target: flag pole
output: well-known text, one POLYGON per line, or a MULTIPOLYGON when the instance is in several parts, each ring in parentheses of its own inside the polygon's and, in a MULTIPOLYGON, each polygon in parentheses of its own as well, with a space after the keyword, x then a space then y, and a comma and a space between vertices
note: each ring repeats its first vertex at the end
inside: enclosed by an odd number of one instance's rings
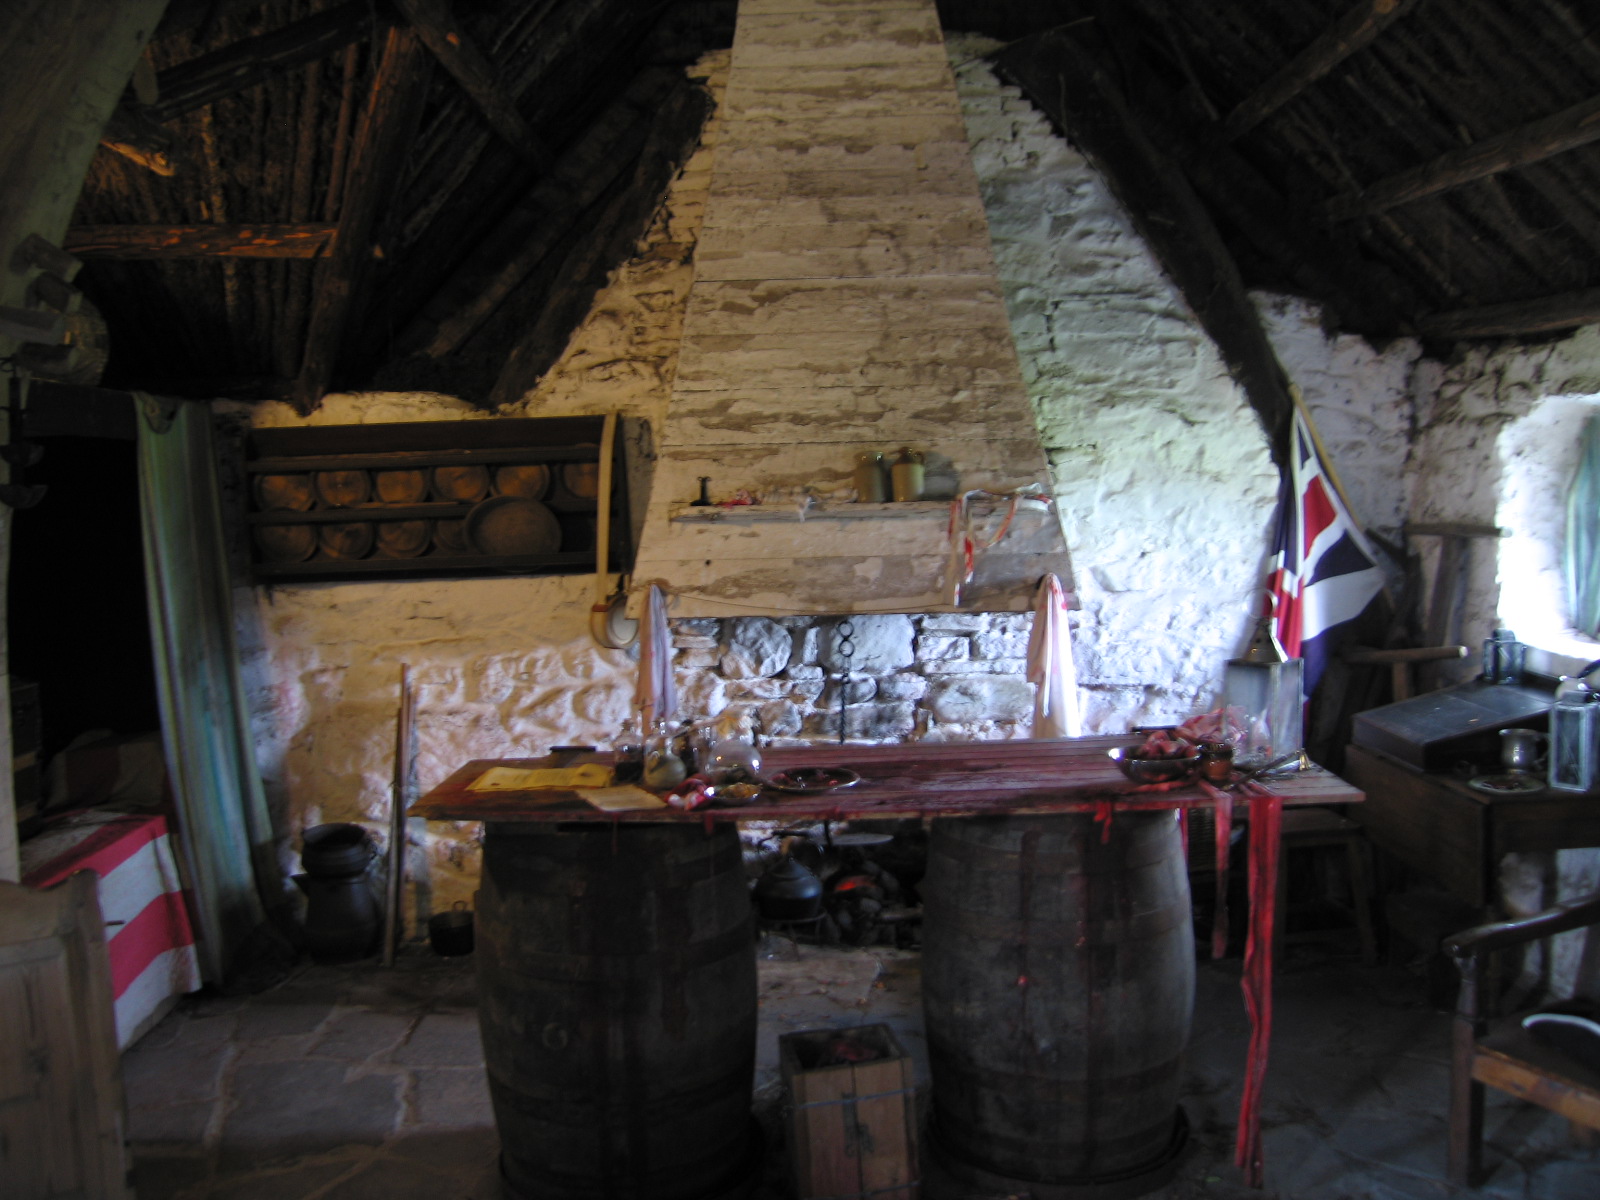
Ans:
POLYGON ((1345 490, 1298 385, 1291 382, 1288 389, 1296 409, 1304 421, 1324 470, 1334 487, 1352 520, 1364 534, 1366 525, 1356 517, 1354 508, 1345 490))
MULTIPOLYGON (((1365 541, 1365 525, 1357 516, 1313 419, 1298 385, 1290 381, 1288 388, 1289 393, 1297 411, 1304 420, 1315 450, 1326 474, 1332 483, 1352 522, 1363 536, 1361 540, 1365 541)), ((1383 577, 1380 590, 1386 601, 1392 606, 1394 601, 1387 578, 1383 577)))

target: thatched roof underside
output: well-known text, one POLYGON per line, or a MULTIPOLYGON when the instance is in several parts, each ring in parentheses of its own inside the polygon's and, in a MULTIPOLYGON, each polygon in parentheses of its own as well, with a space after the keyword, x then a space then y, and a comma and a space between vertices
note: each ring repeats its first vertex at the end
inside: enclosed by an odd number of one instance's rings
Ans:
MULTIPOLYGON (((707 49, 731 44, 732 0, 532 0, 268 1, 174 0, 121 111, 124 144, 167 140, 170 176, 107 148, 97 158, 75 218, 83 290, 107 317, 114 349, 105 384, 192 395, 287 396, 308 408, 333 387, 428 387, 487 402, 533 380, 555 358, 604 273, 626 253, 705 118, 705 97, 683 70, 707 49), (488 83, 473 93, 460 66, 429 47, 442 29, 486 60, 488 83), (163 230, 194 226, 188 250, 150 255, 163 230), (521 366, 509 384, 504 370, 514 348, 521 366)), ((1541 337, 1600 319, 1600 141, 1600 16, 1591 5, 1534 0, 1329 0, 942 0, 942 23, 1014 43, 997 60, 1103 167, 1136 218, 1218 245, 1208 270, 1234 270, 1242 284, 1302 294, 1323 303, 1333 324, 1377 338, 1420 334, 1441 351, 1465 337, 1541 337), (1121 160, 1129 144, 1143 155, 1134 170, 1121 160)))

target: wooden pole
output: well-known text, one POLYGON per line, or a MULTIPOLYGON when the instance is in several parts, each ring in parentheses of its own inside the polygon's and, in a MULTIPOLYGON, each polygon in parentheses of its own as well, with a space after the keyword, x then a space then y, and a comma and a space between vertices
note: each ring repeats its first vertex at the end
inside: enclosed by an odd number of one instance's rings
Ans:
POLYGON ((525 120, 493 64, 457 21, 448 0, 396 0, 407 20, 439 62, 460 84, 496 133, 523 156, 542 166, 549 162, 548 150, 525 120))
POLYGON ((1327 217, 1334 222, 1375 214, 1393 207, 1536 162, 1600 139, 1600 97, 1596 97, 1502 134, 1448 152, 1420 166, 1386 177, 1352 196, 1337 197, 1326 204, 1327 217))
POLYGON ((294 406, 304 414, 314 410, 329 385, 357 297, 363 269, 372 252, 371 236, 380 206, 392 193, 426 80, 426 56, 416 35, 410 29, 390 29, 373 79, 366 108, 355 135, 332 252, 319 264, 304 354, 294 393, 294 406))
POLYGON ((145 111, 158 122, 165 122, 261 82, 273 75, 324 57, 338 49, 367 37, 375 27, 369 0, 353 0, 256 37, 244 39, 161 71, 157 77, 158 100, 145 111))
POLYGON ((70 253, 84 259, 185 259, 209 257, 307 259, 323 256, 332 244, 336 227, 331 224, 226 224, 161 226, 129 225, 71 226, 63 244, 70 253))
POLYGON ((1223 121, 1220 132, 1228 140, 1235 140, 1332 70, 1347 58, 1371 42, 1390 24, 1404 15, 1417 0, 1363 0, 1349 8, 1338 21, 1296 55, 1234 109, 1223 121))
POLYGON ((397 722, 397 740, 388 853, 388 870, 382 962, 384 966, 393 966, 404 923, 400 913, 404 897, 404 873, 407 799, 412 749, 414 699, 408 664, 401 664, 400 699, 397 722))
POLYGON ((1439 338, 1512 337, 1552 332, 1600 322, 1600 289, 1590 289, 1527 300, 1441 312, 1420 318, 1417 323, 1419 332, 1425 337, 1439 338))

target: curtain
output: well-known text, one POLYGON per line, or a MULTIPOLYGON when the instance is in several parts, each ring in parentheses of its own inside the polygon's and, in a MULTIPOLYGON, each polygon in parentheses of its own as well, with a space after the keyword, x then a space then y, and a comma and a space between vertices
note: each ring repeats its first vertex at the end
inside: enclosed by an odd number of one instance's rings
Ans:
POLYGON ((1600 416, 1590 416, 1585 424, 1579 464, 1567 497, 1564 574, 1568 615, 1573 627, 1587 635, 1594 635, 1600 628, 1600 416))
POLYGON ((221 984, 237 951, 264 920, 258 885, 275 875, 269 816, 253 753, 234 637, 233 612, 225 556, 211 412, 205 403, 170 401, 135 394, 143 416, 137 423, 141 515, 147 588, 164 742, 199 925, 201 969, 206 981, 221 984))

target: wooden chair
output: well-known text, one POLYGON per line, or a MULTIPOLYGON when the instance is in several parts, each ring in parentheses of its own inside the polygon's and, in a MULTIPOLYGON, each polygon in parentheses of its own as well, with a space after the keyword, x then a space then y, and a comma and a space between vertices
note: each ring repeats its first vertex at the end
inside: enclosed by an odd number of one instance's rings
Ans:
POLYGON ((1569 1055, 1527 1033, 1514 1018, 1492 1025, 1487 1017, 1484 960, 1490 953, 1600 922, 1600 894, 1569 902, 1530 917, 1475 927, 1444 940, 1444 950, 1456 960, 1462 978, 1454 1021, 1449 1125, 1448 1172, 1452 1184, 1473 1187, 1481 1173, 1484 1087, 1500 1089, 1556 1112, 1586 1131, 1600 1129, 1600 1073, 1574 1061, 1569 1055))

